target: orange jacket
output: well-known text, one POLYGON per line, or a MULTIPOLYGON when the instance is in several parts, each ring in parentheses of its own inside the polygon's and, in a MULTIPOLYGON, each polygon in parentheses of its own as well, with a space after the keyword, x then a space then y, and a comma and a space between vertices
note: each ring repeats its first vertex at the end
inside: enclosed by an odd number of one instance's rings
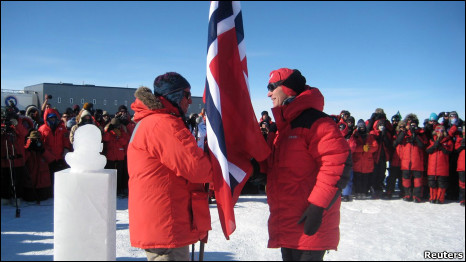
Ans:
POLYGON ((275 248, 281 247, 306 250, 321 250, 336 249, 339 242, 339 229, 341 197, 339 187, 344 179, 342 174, 350 152, 348 144, 344 138, 335 122, 325 114, 321 112, 323 108, 323 97, 318 89, 314 88, 303 92, 289 104, 272 109, 278 130, 272 145, 272 152, 267 161, 268 168, 267 177, 267 199, 270 209, 270 216, 268 222, 269 235, 268 248, 275 248), (309 236, 304 234, 304 225, 297 223, 310 203, 328 209, 323 212, 322 223, 316 234, 309 236))
POLYGON ((136 128, 135 128, 128 147, 129 197, 128 201, 130 240, 132 246, 143 249, 158 248, 176 248, 195 243, 205 237, 211 228, 207 193, 203 191, 203 184, 212 181, 212 168, 208 155, 201 150, 181 119, 177 116, 178 110, 161 97, 156 98, 148 88, 141 87, 135 92, 136 100, 131 106, 135 113, 136 128))

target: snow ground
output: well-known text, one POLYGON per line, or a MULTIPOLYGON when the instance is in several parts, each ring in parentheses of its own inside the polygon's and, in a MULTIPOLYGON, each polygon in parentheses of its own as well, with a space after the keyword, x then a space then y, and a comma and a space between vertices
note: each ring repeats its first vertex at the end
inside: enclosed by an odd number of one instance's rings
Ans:
MULTIPOLYGON (((341 209, 340 240, 338 251, 329 251, 323 258, 328 261, 355 260, 379 260, 383 261, 402 260, 433 260, 424 258, 424 251, 443 252, 461 252, 463 258, 454 260, 465 261, 465 208, 454 202, 438 205, 427 203, 416 204, 397 200, 362 200, 342 203, 341 209)), ((204 261, 267 260, 281 260, 280 249, 267 249, 268 238, 267 223, 269 212, 265 195, 245 195, 240 197, 235 209, 237 228, 227 241, 222 233, 215 204, 210 205, 212 220, 212 230, 209 234, 209 241, 205 246, 204 261)), ((15 206, 1 206, 1 260, 44 261, 53 261, 53 199, 48 199, 39 206, 29 201, 22 205, 20 218, 15 218, 15 206)), ((117 256, 117 260, 146 260, 144 251, 130 246, 129 237, 127 199, 117 199, 117 256)), ((200 244, 196 243, 195 252, 197 259, 200 244)))

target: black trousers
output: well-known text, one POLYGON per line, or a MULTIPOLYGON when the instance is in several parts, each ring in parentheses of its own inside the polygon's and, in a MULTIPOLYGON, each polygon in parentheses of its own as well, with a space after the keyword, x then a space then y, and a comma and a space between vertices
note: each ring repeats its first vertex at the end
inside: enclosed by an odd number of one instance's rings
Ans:
POLYGON ((375 191, 382 192, 383 190, 384 181, 386 176, 385 174, 386 170, 386 163, 385 159, 382 158, 379 162, 374 164, 374 169, 373 174, 371 177, 370 186, 372 186, 373 187, 375 191))
POLYGON ((386 180, 387 186, 386 191, 392 193, 396 190, 395 189, 396 183, 398 183, 398 189, 399 187, 400 191, 403 191, 402 184, 402 178, 401 167, 390 166, 389 171, 389 175, 386 180))
POLYGON ((326 250, 301 250, 286 248, 281 248, 282 256, 283 261, 323 261, 323 258, 326 250))

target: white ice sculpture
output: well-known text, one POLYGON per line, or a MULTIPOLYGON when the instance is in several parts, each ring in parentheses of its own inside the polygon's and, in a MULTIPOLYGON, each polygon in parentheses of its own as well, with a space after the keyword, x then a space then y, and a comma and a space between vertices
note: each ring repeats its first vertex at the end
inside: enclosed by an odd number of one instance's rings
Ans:
POLYGON ((116 260, 116 181, 117 173, 115 169, 103 169, 106 163, 106 157, 100 154, 102 147, 100 130, 94 125, 89 124, 80 127, 75 131, 74 146, 75 151, 66 154, 65 160, 72 167, 55 173, 54 186, 54 261, 91 261, 116 260))
POLYGON ((103 144, 101 143, 102 137, 101 132, 97 126, 90 124, 81 126, 76 129, 74 136, 74 140, 73 144, 74 152, 67 153, 65 156, 65 160, 71 168, 71 172, 76 173, 87 171, 95 171, 100 170, 104 168, 106 164, 106 157, 100 154, 103 149, 103 144))

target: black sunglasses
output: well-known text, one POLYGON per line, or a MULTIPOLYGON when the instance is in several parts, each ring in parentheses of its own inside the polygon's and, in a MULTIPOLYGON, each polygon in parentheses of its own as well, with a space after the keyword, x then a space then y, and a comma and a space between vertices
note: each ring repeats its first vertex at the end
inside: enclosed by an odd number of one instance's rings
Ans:
POLYGON ((267 87, 267 88, 269 92, 273 92, 278 86, 282 85, 284 81, 278 81, 274 83, 269 83, 267 87))
POLYGON ((191 98, 191 92, 188 92, 184 91, 184 95, 187 100, 190 100, 191 98))

